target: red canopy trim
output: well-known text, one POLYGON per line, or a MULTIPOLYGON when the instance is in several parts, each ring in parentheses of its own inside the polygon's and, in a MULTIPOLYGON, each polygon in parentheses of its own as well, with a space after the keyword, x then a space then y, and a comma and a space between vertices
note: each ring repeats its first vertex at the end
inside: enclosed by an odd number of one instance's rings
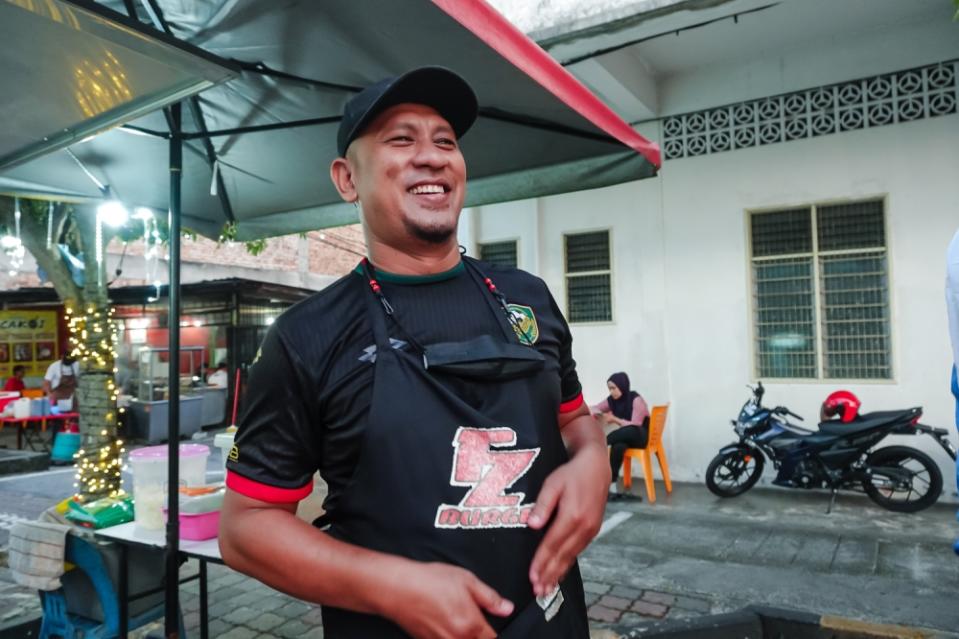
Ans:
POLYGON ((641 154, 658 169, 662 166, 659 146, 640 135, 545 51, 483 0, 431 0, 434 4, 567 105, 612 137, 641 154))

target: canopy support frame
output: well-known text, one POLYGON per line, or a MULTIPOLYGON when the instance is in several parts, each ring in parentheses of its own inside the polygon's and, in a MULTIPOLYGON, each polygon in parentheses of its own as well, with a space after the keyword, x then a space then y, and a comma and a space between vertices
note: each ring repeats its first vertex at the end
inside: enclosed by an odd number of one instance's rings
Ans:
POLYGON ((180 396, 179 389, 180 337, 180 256, 182 161, 183 142, 179 134, 182 120, 182 106, 178 101, 168 109, 172 127, 169 150, 170 202, 168 217, 169 237, 168 336, 169 343, 168 382, 168 482, 165 569, 165 638, 177 639, 179 632, 179 481, 180 396))

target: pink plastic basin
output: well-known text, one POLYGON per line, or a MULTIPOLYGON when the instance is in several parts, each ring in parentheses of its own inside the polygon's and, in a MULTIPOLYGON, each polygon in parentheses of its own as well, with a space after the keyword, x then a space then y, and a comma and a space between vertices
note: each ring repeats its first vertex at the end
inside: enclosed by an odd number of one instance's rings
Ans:
MULTIPOLYGON (((200 541, 210 539, 217 537, 220 512, 218 510, 199 514, 179 513, 180 531, 180 539, 200 541)), ((164 509, 164 520, 166 520, 166 509, 164 509)))

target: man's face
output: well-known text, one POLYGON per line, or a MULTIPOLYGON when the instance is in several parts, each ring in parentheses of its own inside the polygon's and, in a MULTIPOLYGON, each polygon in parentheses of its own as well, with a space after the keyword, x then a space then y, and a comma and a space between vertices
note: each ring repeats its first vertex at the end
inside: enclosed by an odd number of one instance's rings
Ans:
POLYGON ((431 107, 417 104, 399 104, 382 112, 351 145, 347 152, 352 182, 359 200, 366 229, 376 239, 391 246, 402 246, 411 242, 444 244, 454 236, 465 196, 466 168, 456 137, 449 123, 431 107))

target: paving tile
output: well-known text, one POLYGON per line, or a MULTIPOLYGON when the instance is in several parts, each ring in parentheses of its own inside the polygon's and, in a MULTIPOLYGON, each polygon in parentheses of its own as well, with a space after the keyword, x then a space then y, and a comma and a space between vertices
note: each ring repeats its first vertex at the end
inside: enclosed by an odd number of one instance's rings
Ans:
POLYGON ((799 551, 793 561, 793 565, 798 565, 813 571, 828 571, 832 563, 840 539, 838 535, 817 534, 805 536, 799 551))
POLYGON ((228 623, 238 625, 245 624, 262 613, 262 611, 249 607, 238 607, 240 608, 235 608, 223 616, 222 619, 228 623))
POLYGON ((237 626, 230 629, 226 632, 224 634, 218 635, 218 639, 253 639, 258 634, 257 632, 241 626, 237 626))
POLYGON ((281 638, 275 635, 267 633, 263 633, 256 636, 255 639, 281 639, 281 638))
POLYGON ((598 605, 621 611, 629 609, 630 605, 633 602, 629 599, 627 599, 610 595, 605 595, 599 600, 598 605))
POLYGON ((871 540, 849 539, 844 538, 840 540, 831 567, 832 571, 847 574, 872 574, 876 569, 878 562, 878 542, 871 540))
POLYGON ((242 590, 232 585, 225 586, 217 590, 209 592, 208 597, 209 602, 221 602, 239 597, 246 593, 242 590))
POLYGON ((642 600, 668 606, 673 605, 676 599, 675 595, 660 592, 647 590, 642 596, 642 600))
POLYGON ((220 619, 211 619, 208 624, 210 637, 220 637, 233 627, 232 625, 220 619))
POLYGON ((216 581, 226 585, 233 586, 250 578, 227 568, 227 572, 221 576, 216 576, 216 581))
POLYGON ((315 626, 322 624, 322 611, 320 606, 314 606, 311 610, 304 615, 302 620, 304 624, 315 626))
POLYGON ((585 592, 589 593, 604 594, 610 590, 611 585, 598 582, 585 581, 584 584, 584 588, 585 592))
POLYGON ((585 595, 585 602, 587 606, 589 606, 595 603, 600 599, 601 595, 597 593, 591 593, 587 592, 585 595))
POLYGON ((621 611, 608 608, 598 604, 588 607, 588 617, 593 620, 611 623, 617 621, 620 617, 621 611))
POLYGON ((754 555, 754 561, 764 565, 781 566, 791 564, 797 556, 802 546, 802 541, 789 531, 777 531, 765 539, 754 555))
POLYGON ((183 620, 184 626, 198 626, 200 621, 200 615, 198 611, 194 612, 190 612, 183 615, 183 620))
POLYGON ((236 597, 231 600, 235 608, 238 607, 248 606, 255 602, 259 601, 262 598, 263 594, 254 590, 250 590, 236 597))
POLYGON ((316 607, 316 606, 297 600, 292 600, 287 603, 277 610, 276 613, 288 619, 298 619, 316 607))
POLYGON ((648 601, 640 600, 633 603, 631 610, 640 614, 641 615, 649 617, 661 618, 666 615, 667 611, 669 610, 667 606, 659 603, 655 603, 648 601))
POLYGON ((711 602, 705 599, 687 596, 677 596, 673 606, 694 612, 707 613, 711 611, 711 602))
POLYGON ((641 597, 643 592, 642 590, 618 585, 613 587, 609 594, 626 599, 637 599, 641 597))
POLYGON ((272 632, 285 639, 294 639, 305 636, 313 628, 297 620, 290 620, 272 630, 272 632))
POLYGON ((262 611, 268 611, 272 612, 281 608, 289 603, 290 599, 284 596, 271 595, 270 594, 248 604, 252 607, 262 611))
POLYGON ((287 621, 285 618, 271 612, 265 612, 248 621, 245 625, 260 632, 264 632, 271 631, 287 621))

